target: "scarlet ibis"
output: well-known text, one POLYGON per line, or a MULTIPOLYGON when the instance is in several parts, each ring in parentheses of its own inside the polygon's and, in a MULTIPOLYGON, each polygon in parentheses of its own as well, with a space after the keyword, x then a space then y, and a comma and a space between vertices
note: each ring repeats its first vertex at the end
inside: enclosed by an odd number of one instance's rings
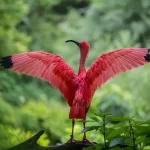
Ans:
MULTIPOLYGON (((86 72, 85 63, 87 58, 90 50, 90 46, 88 42, 85 41, 79 42, 73 40, 69 40, 65 42, 73 42, 79 47, 80 51, 80 64, 79 68, 78 75, 76 75, 72 68, 59 56, 55 54, 44 52, 29 52, 11 55, 0 59, 0 64, 5 68, 11 69, 11 70, 19 72, 40 78, 47 81, 60 91, 63 95, 71 108, 70 109, 69 119, 72 119, 72 133, 69 142, 74 142, 74 129, 75 119, 81 119, 86 120, 86 115, 89 109, 93 95, 97 88, 101 87, 107 80, 122 72, 124 72, 136 67, 146 64, 150 61, 150 49, 144 48, 126 48, 117 50, 103 54, 94 62, 90 68, 86 72)), ((83 141, 87 142, 86 135, 84 132, 83 141)), ((85 120, 83 123, 85 129, 85 120)))

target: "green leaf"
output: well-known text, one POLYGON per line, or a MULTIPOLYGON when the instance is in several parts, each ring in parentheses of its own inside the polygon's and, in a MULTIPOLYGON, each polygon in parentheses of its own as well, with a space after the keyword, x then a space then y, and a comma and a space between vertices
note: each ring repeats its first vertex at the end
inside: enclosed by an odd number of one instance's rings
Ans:
POLYGON ((150 133, 150 127, 143 127, 145 126, 137 128, 136 135, 140 136, 144 136, 148 135, 149 137, 150 133))
POLYGON ((80 132, 81 133, 83 133, 94 130, 98 130, 101 126, 91 126, 87 127, 80 132))
POLYGON ((99 117, 93 116, 95 117, 91 117, 92 120, 96 122, 99 122, 101 120, 97 118, 99 117))
POLYGON ((124 123, 126 122, 120 122, 116 124, 113 124, 113 128, 120 128, 121 127, 128 128, 128 126, 124 123))
POLYGON ((114 129, 110 132, 109 133, 107 136, 108 141, 109 140, 113 140, 112 139, 117 137, 121 137, 121 134, 127 134, 128 131, 124 128, 120 128, 122 127, 114 129))
POLYGON ((115 116, 111 116, 107 118, 110 120, 108 121, 113 121, 117 122, 120 121, 118 122, 125 121, 129 121, 131 119, 129 117, 125 117, 115 116))
POLYGON ((113 147, 121 144, 128 138, 122 137, 121 138, 117 138, 112 140, 110 143, 109 147, 113 147))
POLYGON ((150 145, 150 137, 146 137, 142 136, 144 137, 140 137, 136 139, 136 144, 140 144, 143 143, 146 147, 146 145, 150 145))
POLYGON ((95 115, 99 117, 102 117, 111 115, 111 113, 107 112, 102 112, 98 113, 92 113, 95 115))

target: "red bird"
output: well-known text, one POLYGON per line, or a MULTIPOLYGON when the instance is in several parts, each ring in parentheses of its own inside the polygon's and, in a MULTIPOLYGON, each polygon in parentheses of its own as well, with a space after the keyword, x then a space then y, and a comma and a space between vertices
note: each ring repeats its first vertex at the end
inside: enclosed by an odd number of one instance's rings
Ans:
MULTIPOLYGON (((78 75, 76 75, 73 69, 58 55, 45 52, 28 52, 5 57, 0 60, 0 64, 5 68, 8 68, 12 70, 40 78, 47 81, 60 91, 63 95, 71 108, 70 107, 70 111, 69 118, 72 119, 72 134, 70 140, 67 142, 73 142, 74 140, 73 134, 74 130, 74 126, 75 122, 74 119, 81 119, 86 120, 86 115, 89 109, 93 95, 97 88, 101 87, 107 80, 122 72, 124 72, 136 67, 146 64, 150 61, 150 49, 144 48, 126 48, 113 51, 102 55, 94 62, 90 68, 86 72, 85 63, 87 58, 90 50, 90 46, 88 42, 84 41, 80 42, 80 43, 73 40, 69 40, 65 42, 73 42, 79 47, 80 51, 80 64, 79 68, 78 75)), ((88 142, 86 138, 86 134, 84 132, 83 141, 88 142)), ((83 124, 85 129, 85 121, 83 124)))

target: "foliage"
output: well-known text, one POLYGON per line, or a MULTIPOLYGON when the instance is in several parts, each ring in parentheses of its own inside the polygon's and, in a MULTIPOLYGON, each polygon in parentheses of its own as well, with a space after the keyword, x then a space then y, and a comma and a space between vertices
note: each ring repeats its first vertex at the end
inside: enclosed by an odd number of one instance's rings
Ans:
POLYGON ((7 1, 3 0, 1 1, 0 10, 0 16, 1 20, 0 27, 0 43, 1 47, 0 56, 9 55, 13 53, 14 52, 24 52, 28 49, 27 48, 28 43, 29 45, 30 39, 26 34, 21 32, 16 29, 16 27, 18 24, 28 12, 28 7, 27 3, 24 2, 24 0, 17 1, 13 0, 10 1, 6 0, 7 1))
POLYGON ((106 113, 100 112, 102 113, 94 114, 94 116, 87 122, 93 122, 98 125, 94 126, 89 126, 80 132, 82 133, 92 131, 94 130, 98 132, 99 131, 103 136, 103 143, 97 144, 91 147, 85 149, 89 150, 106 149, 115 149, 120 148, 118 149, 124 148, 137 149, 142 150, 147 147, 150 146, 150 138, 149 134, 150 126, 150 121, 138 121, 133 118, 117 116, 113 116, 109 114, 111 113, 106 113))
POLYGON ((147 106, 147 102, 142 98, 139 98, 135 99, 134 95, 128 90, 123 88, 117 84, 113 83, 113 81, 109 81, 108 84, 104 85, 101 89, 96 92, 94 98, 93 97, 93 102, 90 109, 90 112, 95 112, 95 108, 98 106, 101 106, 97 108, 97 112, 98 112, 100 108, 103 111, 109 112, 113 114, 114 115, 130 116, 134 116, 138 119, 142 120, 146 120, 149 119, 149 116, 145 113, 149 111, 146 110, 147 106))
POLYGON ((18 144, 22 142, 26 139, 30 138, 32 135, 30 131, 28 131, 26 132, 19 128, 14 128, 8 125, 7 126, 5 125, 0 124, 0 129, 1 133, 0 138, 1 142, 0 143, 0 148, 3 149, 8 148, 14 146, 14 144, 18 144))
MULTIPOLYGON (((64 141, 65 137, 60 136, 66 133, 67 128, 70 124, 68 120, 67 119, 68 113, 68 108, 62 104, 52 100, 48 102, 46 101, 37 101, 36 104, 36 108, 35 106, 35 102, 31 101, 25 104, 18 108, 9 104, 1 99, 0 100, 0 104, 1 108, 0 113, 1 114, 0 123, 1 126, 0 131, 3 131, 0 137, 0 140, 5 141, 1 144, 6 143, 1 148, 5 148, 18 144, 23 141, 27 139, 38 131, 42 129, 46 129, 46 134, 44 134, 42 139, 40 139, 39 144, 47 146, 45 145, 49 144, 51 140, 52 142, 50 143, 59 142, 62 140, 64 141), (63 108, 60 115, 58 112, 59 107, 60 108, 63 107, 63 108), (61 129, 59 123, 61 120, 61 129)), ((68 138, 71 132, 67 132, 67 139, 68 138)))

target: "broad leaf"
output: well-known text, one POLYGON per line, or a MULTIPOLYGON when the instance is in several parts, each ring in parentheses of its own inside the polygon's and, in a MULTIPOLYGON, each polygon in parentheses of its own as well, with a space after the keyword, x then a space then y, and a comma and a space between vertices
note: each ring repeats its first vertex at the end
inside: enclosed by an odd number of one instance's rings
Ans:
POLYGON ((111 115, 111 113, 107 112, 102 112, 98 113, 92 113, 95 115, 99 117, 102 117, 111 115))
POLYGON ((94 116, 95 117, 91 117, 92 120, 96 122, 100 122, 101 121, 98 117, 94 116))
POLYGON ((111 116, 107 118, 109 119, 107 120, 117 122, 128 121, 131 119, 127 117, 113 116, 111 116))
POLYGON ((110 143, 109 147, 113 147, 118 145, 123 144, 123 142, 128 138, 122 137, 121 138, 117 138, 112 140, 110 143))
POLYGON ((109 140, 113 140, 112 139, 117 137, 121 137, 121 134, 128 134, 125 132, 129 132, 124 129, 126 128, 117 128, 119 129, 114 129, 110 132, 109 133, 107 136, 108 141, 109 140))
POLYGON ((97 130, 101 127, 99 126, 90 126, 88 127, 87 127, 80 132, 81 133, 83 133, 94 130, 97 130))

